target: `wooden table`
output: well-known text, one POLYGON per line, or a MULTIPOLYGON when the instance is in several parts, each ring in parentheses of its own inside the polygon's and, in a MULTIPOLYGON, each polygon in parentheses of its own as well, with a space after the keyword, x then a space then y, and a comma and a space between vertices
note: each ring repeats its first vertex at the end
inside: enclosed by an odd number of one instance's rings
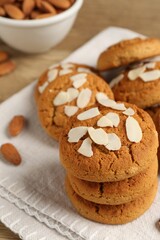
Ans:
MULTIPOLYGON (((12 57, 15 61, 17 65, 16 70, 11 74, 0 78, 0 102, 1 102, 33 81, 36 77, 40 75, 39 69, 41 69, 41 72, 48 66, 53 63, 61 60, 67 56, 73 51, 106 27, 111 26, 118 26, 128 28, 138 32, 149 36, 160 37, 159 24, 160 20, 159 7, 159 0, 155 0, 151 2, 151 0, 132 1, 124 0, 115 1, 111 0, 84 0, 84 4, 82 9, 76 22, 72 30, 66 39, 59 45, 55 48, 48 52, 44 54, 34 55, 28 55, 21 53, 9 48, 4 44, 0 42, 0 49, 4 49, 10 52, 12 57)), ((6 240, 13 239, 15 240, 20 239, 4 226, 0 223, 0 240, 6 240)))

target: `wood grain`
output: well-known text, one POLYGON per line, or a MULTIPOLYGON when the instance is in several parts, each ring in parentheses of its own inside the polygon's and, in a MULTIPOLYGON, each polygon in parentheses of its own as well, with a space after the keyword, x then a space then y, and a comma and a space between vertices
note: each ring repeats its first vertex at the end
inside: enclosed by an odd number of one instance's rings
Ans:
MULTIPOLYGON (((34 55, 27 55, 16 51, 10 48, 4 44, 0 42, 0 48, 8 51, 17 65, 16 70, 11 74, 0 78, 0 102, 1 102, 24 87, 38 77, 44 69, 50 65, 59 61, 66 57, 73 51, 106 27, 113 26, 117 26, 127 28, 149 36, 160 37, 159 24, 160 20, 159 7, 159 0, 155 0, 151 2, 150 0, 133 1, 123 0, 116 1, 110 0, 100 0, 96 1, 90 0, 84 0, 84 5, 72 30, 66 39, 60 44, 55 48, 48 52, 44 54, 34 55)), ((13 234, 6 228, 0 223, 0 240, 6 240, 12 239, 17 240, 19 238, 13 234)))

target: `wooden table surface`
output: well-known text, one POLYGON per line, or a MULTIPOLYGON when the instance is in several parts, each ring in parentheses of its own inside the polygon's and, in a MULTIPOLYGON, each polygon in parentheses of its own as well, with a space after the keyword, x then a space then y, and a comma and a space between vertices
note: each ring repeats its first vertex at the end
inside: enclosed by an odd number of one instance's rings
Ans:
MULTIPOLYGON (((45 54, 33 55, 27 55, 11 49, 3 43, 0 42, 0 49, 4 49, 10 52, 12 57, 18 66, 12 74, 0 78, 0 102, 1 102, 30 83, 48 66, 53 63, 61 60, 67 56, 73 51, 106 27, 111 26, 116 26, 128 28, 130 29, 149 36, 160 37, 159 22, 160 24, 159 4, 159 0, 153 0, 155 1, 147 0, 136 1, 120 0, 116 1, 110 0, 84 0, 84 5, 72 30, 65 40, 55 48, 45 54)), ((0 240, 19 239, 19 237, 15 235, 9 230, 4 225, 0 224, 0 240)))

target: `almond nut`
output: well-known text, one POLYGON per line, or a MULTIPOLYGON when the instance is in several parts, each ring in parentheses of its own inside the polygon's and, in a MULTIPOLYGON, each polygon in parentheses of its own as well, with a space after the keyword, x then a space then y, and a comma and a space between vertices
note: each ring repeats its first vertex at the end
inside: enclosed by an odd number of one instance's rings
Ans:
POLYGON ((36 5, 39 9, 41 6, 41 4, 42 0, 35 0, 36 5))
POLYGON ((2 76, 8 74, 14 70, 15 68, 15 63, 11 62, 13 61, 7 60, 9 61, 0 64, 0 76, 2 76))
POLYGON ((21 162, 21 157, 18 151, 13 144, 7 143, 6 143, 2 145, 0 151, 1 149, 1 152, 3 156, 5 159, 6 160, 11 163, 15 165, 19 165, 21 162))
POLYGON ((0 0, 0 6, 4 6, 3 5, 15 2, 15 0, 0 0))
POLYGON ((31 13, 35 6, 35 1, 33 0, 24 0, 23 2, 22 9, 25 15, 29 15, 31 13))
POLYGON ((16 115, 18 116, 14 116, 10 122, 8 127, 8 131, 11 136, 16 136, 20 134, 23 129, 25 125, 25 120, 24 116, 20 115, 16 115))
POLYGON ((41 14, 42 13, 38 10, 33 10, 30 15, 31 19, 36 19, 37 16, 41 14))
POLYGON ((6 12, 11 18, 19 20, 24 19, 24 13, 16 6, 12 4, 8 4, 4 5, 4 8, 6 12))
POLYGON ((48 0, 48 2, 49 2, 56 7, 62 9, 67 9, 71 6, 71 2, 68 0, 48 0))
POLYGON ((36 18, 37 19, 41 19, 51 17, 55 15, 55 13, 47 13, 43 14, 39 14, 36 18))
MULTIPOLYGON (((9 57, 7 53, 3 51, 0 51, 0 63, 6 61, 8 58, 9 57)), ((0 7, 0 9, 1 9, 1 8, 0 7)))
POLYGON ((57 12, 55 8, 48 2, 43 1, 42 0, 41 5, 42 10, 48 13, 55 13, 56 15, 57 12))

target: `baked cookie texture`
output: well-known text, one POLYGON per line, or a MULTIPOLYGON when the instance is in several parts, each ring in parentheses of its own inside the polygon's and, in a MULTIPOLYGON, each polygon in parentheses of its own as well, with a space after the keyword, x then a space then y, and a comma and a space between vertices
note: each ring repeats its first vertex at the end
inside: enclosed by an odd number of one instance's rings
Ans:
POLYGON ((132 108, 135 113, 133 116, 139 124, 141 128, 142 132, 142 139, 139 143, 132 142, 128 140, 125 126, 127 117, 122 111, 116 110, 106 107, 100 105, 99 108, 100 114, 97 116, 87 120, 82 121, 78 120, 76 115, 71 119, 68 125, 64 130, 60 140, 60 159, 62 164, 69 174, 71 174, 76 177, 87 181, 98 182, 106 182, 119 181, 134 176, 148 168, 152 163, 156 157, 157 150, 158 144, 158 139, 157 134, 154 123, 148 113, 134 105, 127 103, 125 103, 126 108, 132 108), (112 151, 108 150, 105 146, 96 144, 97 143, 92 142, 92 146, 93 156, 87 157, 79 153, 78 150, 82 143, 84 138, 88 137, 88 133, 81 139, 77 143, 72 143, 68 141, 68 134, 71 128, 74 128, 80 126, 85 126, 97 128, 97 121, 103 116, 110 112, 115 113, 119 116, 120 121, 117 127, 104 127, 103 130, 108 133, 115 133, 120 139, 122 144, 120 150, 112 151))
POLYGON ((138 38, 133 38, 135 39, 126 40, 116 43, 118 44, 113 45, 100 54, 99 58, 98 59, 97 66, 98 70, 102 71, 110 69, 128 65, 128 64, 142 60, 148 58, 160 55, 160 40, 155 38, 148 38, 144 39, 138 38))
POLYGON ((77 71, 77 73, 84 72, 91 72, 97 74, 98 74, 98 71, 94 68, 90 66, 82 64, 73 63, 69 62, 70 63, 63 63, 55 64, 51 66, 45 71, 42 74, 39 78, 36 85, 34 94, 36 102, 37 103, 40 96, 47 86, 53 81, 60 76, 67 75, 73 72, 77 71))
POLYGON ((149 167, 144 171, 130 178, 121 181, 111 182, 103 182, 99 183, 95 182, 91 182, 79 179, 70 174, 67 176, 72 187, 75 192, 81 197, 89 201, 90 201, 101 204, 113 205, 117 205, 130 202, 144 195, 151 188, 157 177, 158 166, 158 162, 156 157, 149 167))
MULTIPOLYGON (((122 79, 113 85, 112 89, 114 93, 115 99, 118 101, 124 101, 136 104, 138 107, 142 108, 146 108, 156 104, 160 104, 160 77, 154 80, 145 82, 140 78, 142 77, 138 77, 134 80, 129 79, 129 74, 132 70, 132 69, 124 71, 125 72, 121 74, 122 78, 122 79)), ((158 70, 159 72, 160 68, 160 62, 156 62, 154 67, 152 68, 154 69, 145 69, 144 73, 149 73, 158 70)), ((141 65, 142 68, 145 64, 145 63, 141 65)), ((136 68, 139 69, 139 68, 140 67, 136 68)))
POLYGON ((90 201, 86 200, 78 195, 73 189, 68 179, 66 179, 66 183, 65 185, 67 194, 73 205, 80 214, 81 215, 88 219, 98 222, 108 224, 122 224, 127 223, 134 220, 144 213, 150 206, 152 203, 155 197, 157 190, 158 183, 157 178, 154 182, 151 188, 142 196, 130 202, 124 204, 116 205, 107 205, 94 203, 90 201))
POLYGON ((69 120, 70 122, 70 117, 65 114, 65 107, 68 106, 73 106, 77 107, 77 97, 72 100, 71 102, 67 102, 63 104, 61 104, 57 106, 54 105, 54 100, 58 95, 61 92, 65 93, 64 92, 68 91, 69 88, 75 89, 73 86, 73 81, 71 81, 71 77, 74 77, 79 74, 85 74, 86 78, 86 81, 80 87, 76 88, 79 92, 79 94, 82 90, 86 89, 90 89, 88 90, 91 91, 91 96, 89 101, 87 105, 88 106, 94 105, 96 103, 96 99, 95 96, 97 92, 102 92, 106 94, 109 98, 114 99, 112 91, 107 83, 101 78, 94 74, 90 73, 77 73, 77 71, 76 71, 69 74, 61 76, 57 78, 47 86, 43 93, 40 96, 38 102, 38 112, 40 121, 42 126, 51 137, 57 140, 59 140, 59 138, 63 130, 67 127, 68 123, 69 120))

